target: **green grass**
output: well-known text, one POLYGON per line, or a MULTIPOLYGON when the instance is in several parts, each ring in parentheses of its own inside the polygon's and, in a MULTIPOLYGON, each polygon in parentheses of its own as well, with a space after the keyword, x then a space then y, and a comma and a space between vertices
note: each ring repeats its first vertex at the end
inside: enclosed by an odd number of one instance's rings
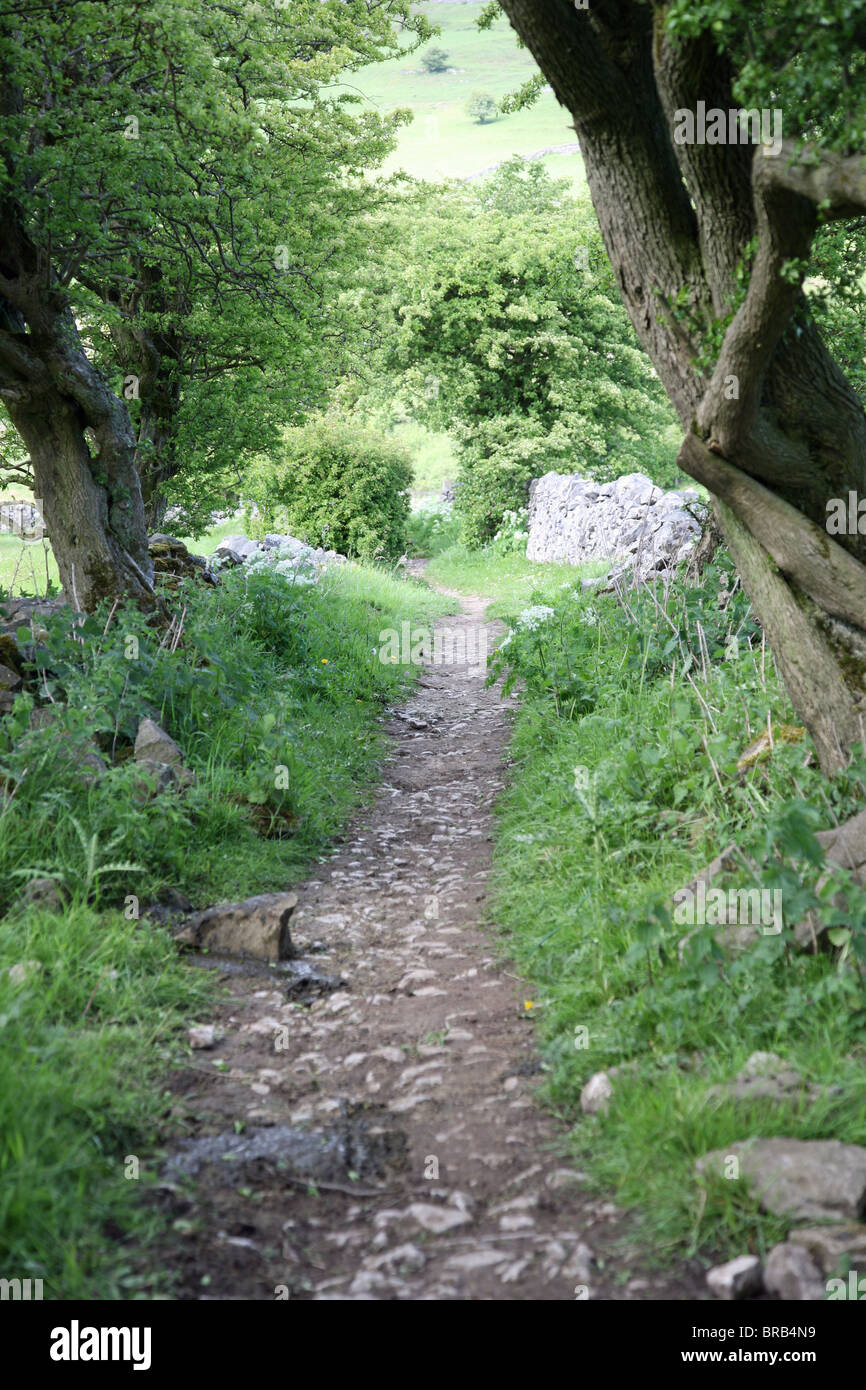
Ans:
MULTIPOLYGON (((0 532, 0 591, 10 590, 19 595, 45 595, 52 586, 59 587, 59 573, 48 541, 26 541, 19 536, 0 532)), ((33 491, 20 485, 0 488, 0 502, 15 501, 33 501, 33 491)))
POLYGON ((157 1233, 157 1210, 138 1200, 153 1173, 155 1136, 168 1122, 169 1103, 159 1081, 187 1053, 181 1025, 207 1014, 213 979, 180 964, 166 932, 147 923, 147 906, 167 888, 181 889, 198 907, 292 885, 322 856, 377 777, 384 748, 383 712, 408 692, 413 671, 379 661, 379 632, 452 610, 453 602, 382 569, 348 566, 328 572, 316 587, 295 587, 279 576, 230 572, 216 591, 189 585, 167 599, 185 627, 175 653, 132 607, 98 615, 75 629, 64 615, 53 618, 32 657, 42 672, 39 689, 54 700, 55 719, 44 728, 31 729, 32 688, 0 724, 0 1236, 0 1267, 7 1278, 42 1278, 49 1298, 151 1297, 171 1290, 159 1271, 141 1282, 142 1252, 157 1233), (196 784, 146 797, 130 753, 141 716, 152 716, 178 741, 196 784), (52 876, 68 894, 69 908, 56 914, 21 906, 21 891, 31 877, 52 876), (85 765, 95 740, 107 765, 98 777, 85 765), (39 965, 22 983, 9 978, 8 967, 34 961, 39 965), (129 1158, 141 1160, 140 1180, 129 1178, 129 1158))
POLYGON ((166 932, 125 920, 121 911, 95 911, 79 903, 61 915, 43 912, 13 913, 0 922, 0 1020, 4 1029, 0 1057, 0 1248, 5 1278, 43 1278, 45 1298, 127 1298, 164 1291, 167 1283, 158 1271, 145 1287, 132 1268, 139 1249, 156 1233, 155 1214, 138 1199, 155 1175, 150 1159, 156 1125, 165 1118, 169 1103, 160 1083, 171 1063, 180 1057, 179 1031, 184 1021, 204 1013, 210 983, 203 973, 183 968, 166 932), (40 967, 20 985, 9 980, 8 968, 34 960, 40 967))
POLYGON ((582 566, 562 565, 530 562, 518 552, 499 556, 490 550, 470 550, 457 543, 433 559, 426 572, 429 579, 459 593, 491 595, 492 599, 487 615, 492 618, 510 618, 531 603, 535 595, 555 593, 558 587, 570 588, 583 578, 605 573, 609 564, 592 562, 582 566))
POLYGON ((720 616, 718 571, 709 571, 703 589, 675 593, 663 618, 647 599, 635 600, 637 627, 611 597, 582 594, 577 584, 562 588, 567 569, 454 549, 434 560, 429 571, 442 584, 496 598, 489 612, 511 618, 531 603, 555 609, 535 633, 518 629, 505 650, 524 691, 511 745, 512 782, 499 808, 493 903, 506 947, 531 985, 551 1104, 570 1127, 574 1155, 598 1189, 639 1213, 648 1250, 667 1263, 696 1252, 710 1258, 766 1249, 783 1234, 787 1223, 759 1212, 744 1183, 697 1181, 693 1161, 707 1151, 756 1134, 866 1142, 864 987, 852 965, 792 952, 787 942, 817 873, 804 859, 805 825, 826 825, 859 809, 866 791, 866 761, 829 786, 813 766, 803 766, 807 743, 778 744, 772 759, 740 777, 736 757, 765 722, 796 723, 769 657, 748 649, 749 614, 742 596, 720 616), (681 961, 678 944, 688 930, 670 919, 671 894, 730 842, 748 847, 755 839, 766 885, 783 883, 787 926, 733 961, 710 954, 711 929, 705 929, 681 961), (731 1079, 755 1050, 776 1051, 815 1083, 838 1089, 806 1108, 709 1104, 707 1087, 731 1079), (625 1062, 636 1068, 615 1082, 615 1097, 607 1116, 583 1116, 579 1092, 593 1073, 625 1062), (710 657, 705 674, 699 655, 684 679, 681 653, 697 652, 696 621, 704 626, 710 657), (724 659, 727 622, 742 627, 740 655, 724 659))
MULTIPOLYGON (((406 107, 414 112, 413 124, 401 131, 398 148, 384 166, 387 174, 401 169, 434 182, 449 177, 466 177, 517 154, 526 156, 551 146, 576 143, 576 137, 567 116, 550 91, 546 91, 534 106, 484 125, 475 124, 466 113, 465 104, 471 92, 481 90, 499 98, 523 85, 537 70, 529 52, 517 46, 516 36, 503 19, 488 32, 480 32, 475 24, 484 7, 481 3, 432 3, 417 7, 443 31, 431 44, 448 51, 452 71, 428 75, 420 66, 421 50, 404 58, 371 66, 352 77, 351 90, 361 93, 372 106, 384 113, 406 107)), ((568 157, 550 156, 544 159, 553 174, 573 179, 577 190, 586 184, 580 154, 568 157)))
POLYGON ((30 542, 13 535, 3 534, 0 538, 0 590, 11 591, 18 595, 45 595, 50 585, 59 586, 59 576, 56 563, 47 542, 30 542))
POLYGON ((193 554, 211 556, 223 541, 229 536, 246 535, 246 530, 243 512, 211 527, 201 536, 197 538, 187 537, 179 537, 193 554))
POLYGON ((413 498, 433 500, 439 496, 443 484, 446 480, 455 481, 457 474, 458 462, 452 439, 447 433, 431 431, 414 421, 407 421, 394 427, 392 434, 395 441, 407 449, 412 456, 414 473, 413 498))

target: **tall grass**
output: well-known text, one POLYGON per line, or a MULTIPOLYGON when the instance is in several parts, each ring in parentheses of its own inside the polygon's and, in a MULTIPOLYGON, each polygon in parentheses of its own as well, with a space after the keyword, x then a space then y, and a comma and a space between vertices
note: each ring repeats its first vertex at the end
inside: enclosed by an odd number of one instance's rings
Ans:
MULTIPOLYGON (((569 1124, 575 1153, 600 1189, 641 1212, 648 1242, 661 1259, 673 1259, 698 1249, 731 1255, 772 1244, 786 1224, 761 1212, 743 1183, 700 1183, 693 1168, 698 1155, 755 1134, 866 1141, 866 1009, 857 955, 804 955, 793 949, 791 928, 815 900, 814 828, 840 821, 863 805, 866 759, 858 757, 847 774, 828 785, 817 770, 805 732, 741 773, 738 756, 766 724, 796 726, 796 721, 727 559, 720 559, 697 589, 675 588, 661 604, 645 593, 621 603, 562 582, 560 568, 455 551, 434 560, 435 575, 455 587, 497 596, 491 610, 509 619, 513 633, 497 661, 524 694, 511 745, 512 781, 500 807, 493 908, 508 948, 531 981, 550 1101, 569 1124), (696 933, 693 945, 680 950, 687 929, 672 919, 672 894, 732 841, 749 853, 762 883, 784 888, 785 928, 736 957, 719 950, 712 926, 696 933), (775 1051, 825 1092, 808 1104, 740 1105, 707 1097, 709 1086, 731 1080, 755 1050, 775 1051), (592 1073, 623 1064, 607 1114, 582 1115, 579 1094, 592 1073)), ((862 909, 849 920, 861 949, 864 925, 862 909)))

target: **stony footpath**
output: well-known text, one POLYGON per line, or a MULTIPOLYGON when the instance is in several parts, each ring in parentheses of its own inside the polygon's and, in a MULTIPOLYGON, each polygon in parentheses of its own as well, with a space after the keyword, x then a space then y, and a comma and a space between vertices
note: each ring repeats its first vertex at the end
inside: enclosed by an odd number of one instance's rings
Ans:
MULTIPOLYGON (((537 1101, 540 1064, 534 1041, 531 989, 511 972, 486 915, 494 802, 503 785, 509 708, 473 664, 428 665, 410 702, 391 716, 392 750, 377 799, 318 873, 285 899, 278 930, 284 955, 288 928, 293 958, 272 964, 212 954, 190 957, 223 972, 228 991, 213 1021, 192 1032, 190 1064, 171 1076, 173 1121, 163 1138, 168 1154, 158 1198, 172 1213, 172 1245, 164 1254, 181 1276, 181 1296, 189 1299, 450 1300, 700 1299, 710 1297, 703 1268, 694 1262, 667 1276, 652 1271, 627 1218, 608 1200, 589 1192, 584 1177, 564 1155, 564 1131, 537 1101)), ((461 616, 439 620, 456 637, 483 625, 483 600, 463 599, 461 616)), ((209 923, 198 922, 186 943, 201 946, 209 923)))

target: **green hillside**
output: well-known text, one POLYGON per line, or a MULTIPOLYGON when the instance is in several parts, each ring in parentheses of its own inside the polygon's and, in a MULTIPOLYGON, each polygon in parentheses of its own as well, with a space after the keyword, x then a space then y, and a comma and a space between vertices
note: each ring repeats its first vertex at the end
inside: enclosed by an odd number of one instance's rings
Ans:
MULTIPOLYGON (((577 143, 567 114, 548 90, 533 107, 483 125, 475 124, 464 109, 471 92, 488 92, 497 99, 518 88, 537 70, 529 52, 520 48, 510 27, 502 20, 485 33, 475 26, 484 4, 441 1, 418 6, 442 32, 429 46, 443 48, 449 56, 449 71, 428 74, 421 65, 423 49, 397 60, 372 66, 353 78, 351 85, 382 113, 409 107, 414 113, 414 122, 402 132, 398 149, 385 166, 386 173, 402 169, 413 175, 435 180, 447 177, 467 177, 515 154, 526 156, 550 147, 577 143)), ((583 165, 579 155, 546 155, 545 163, 551 174, 583 181, 583 165)))

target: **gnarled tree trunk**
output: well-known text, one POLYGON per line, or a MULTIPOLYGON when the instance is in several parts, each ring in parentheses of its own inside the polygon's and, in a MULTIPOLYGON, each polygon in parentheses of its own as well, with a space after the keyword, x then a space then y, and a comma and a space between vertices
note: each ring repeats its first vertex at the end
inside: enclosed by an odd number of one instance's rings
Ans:
POLYGON ((135 463, 136 443, 127 407, 112 391, 86 355, 64 294, 50 286, 50 269, 19 226, 14 206, 0 207, 0 396, 31 455, 35 495, 39 497, 66 598, 78 609, 91 612, 103 599, 129 595, 148 606, 154 601, 153 572, 148 551, 144 506, 135 463))
POLYGON ((829 218, 849 218, 866 210, 866 162, 784 144, 774 158, 764 146, 675 143, 675 111, 695 109, 698 99, 723 110, 736 109, 730 72, 706 36, 675 44, 664 30, 665 9, 627 0, 594 0, 588 9, 577 9, 571 0, 502 0, 502 7, 575 123, 597 216, 627 310, 685 429, 680 466, 710 489, 725 537, 770 642, 792 702, 813 736, 822 767, 830 774, 845 765, 851 743, 863 738, 866 703, 866 535, 828 536, 825 523, 829 499, 866 494, 866 420, 861 403, 811 324, 799 285, 782 273, 784 265, 807 256, 817 223, 818 204, 829 218), (711 325, 734 307, 735 273, 751 244, 757 246, 747 294, 727 330, 713 368, 697 368, 711 325))
POLYGON ((77 610, 90 611, 104 599, 129 594, 149 604, 153 596, 153 574, 147 548, 142 501, 133 465, 134 447, 130 429, 119 422, 110 464, 103 451, 92 458, 85 433, 87 424, 74 400, 52 392, 24 401, 7 402, 12 421, 30 450, 35 494, 41 501, 42 511, 58 567, 65 597, 77 610))

